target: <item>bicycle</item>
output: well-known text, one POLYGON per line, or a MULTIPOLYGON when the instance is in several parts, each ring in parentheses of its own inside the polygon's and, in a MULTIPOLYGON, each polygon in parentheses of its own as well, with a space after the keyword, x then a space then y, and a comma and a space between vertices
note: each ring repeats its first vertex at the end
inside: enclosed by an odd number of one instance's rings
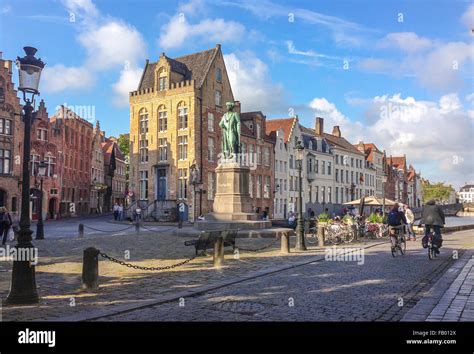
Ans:
POLYGON ((404 233, 400 234, 401 228, 402 230, 403 225, 399 225, 401 226, 390 227, 389 229, 391 242, 391 253, 393 257, 396 257, 398 251, 402 254, 400 255, 405 255, 406 249, 406 241, 404 233))
POLYGON ((316 219, 310 219, 309 221, 309 225, 308 232, 305 232, 305 239, 308 243, 309 244, 313 245, 318 243, 318 239, 317 234, 318 230, 317 226, 318 220, 316 219))
POLYGON ((325 229, 326 239, 333 244, 336 245, 343 243, 348 243, 352 242, 355 237, 354 231, 351 225, 336 223, 326 225, 325 229))

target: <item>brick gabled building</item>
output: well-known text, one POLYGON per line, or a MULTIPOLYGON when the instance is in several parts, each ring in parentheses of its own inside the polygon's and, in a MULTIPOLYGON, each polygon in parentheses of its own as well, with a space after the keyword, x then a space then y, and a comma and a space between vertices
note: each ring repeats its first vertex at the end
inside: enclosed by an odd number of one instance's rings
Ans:
POLYGON ((38 109, 34 114, 34 118, 32 126, 31 142, 30 173, 30 194, 32 202, 31 211, 31 218, 36 221, 39 217, 39 201, 41 197, 40 182, 41 178, 37 175, 39 163, 45 162, 47 166, 46 173, 43 179, 43 188, 42 215, 44 219, 55 219, 59 214, 59 209, 62 173, 60 166, 60 156, 61 136, 59 130, 50 121, 44 101, 41 99, 38 109))
POLYGON ((59 135, 58 150, 60 162, 59 164, 61 171, 60 216, 69 216, 86 214, 90 212, 91 169, 93 125, 89 122, 81 117, 65 106, 61 106, 50 119, 51 123, 57 131, 59 135))
POLYGON ((153 206, 144 212, 157 214, 156 207, 176 210, 177 201, 185 203, 190 221, 201 213, 205 214, 212 211, 215 188, 215 170, 220 149, 220 130, 218 126, 220 119, 226 111, 225 103, 234 99, 220 45, 215 48, 176 58, 171 58, 162 53, 157 62, 147 61, 137 90, 130 93, 130 188, 135 200, 141 200, 144 205, 153 206), (199 170, 195 184, 191 184, 190 169, 193 165, 199 170))
POLYGON ((22 110, 19 99, 12 80, 12 72, 13 64, 11 60, 6 60, 2 59, 2 54, 0 51, 0 206, 4 206, 16 217, 18 217, 21 196, 20 185, 21 174, 22 172, 21 165, 23 146, 23 123, 21 119, 22 110))
POLYGON ((273 198, 275 189, 274 184, 274 154, 275 140, 271 135, 267 134, 266 118, 261 111, 256 112, 245 112, 240 114, 241 122, 241 145, 242 155, 244 159, 250 159, 248 164, 250 167, 249 190, 253 205, 252 206, 254 211, 261 215, 264 210, 270 218, 274 215, 273 198))

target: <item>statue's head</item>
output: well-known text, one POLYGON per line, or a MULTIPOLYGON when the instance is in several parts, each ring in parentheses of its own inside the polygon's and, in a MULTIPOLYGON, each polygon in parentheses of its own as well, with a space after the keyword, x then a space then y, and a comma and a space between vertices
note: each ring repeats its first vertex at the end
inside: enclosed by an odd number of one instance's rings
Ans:
POLYGON ((233 102, 227 102, 226 105, 228 111, 232 111, 234 109, 235 105, 235 103, 233 102))

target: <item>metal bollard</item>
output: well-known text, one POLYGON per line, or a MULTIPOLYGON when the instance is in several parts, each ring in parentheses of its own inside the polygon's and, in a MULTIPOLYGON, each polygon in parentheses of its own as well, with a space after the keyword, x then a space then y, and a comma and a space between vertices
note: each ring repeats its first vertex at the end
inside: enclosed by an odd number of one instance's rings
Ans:
POLYGON ((83 224, 79 224, 78 227, 78 229, 79 237, 82 238, 84 237, 84 226, 83 224))
POLYGON ((136 235, 137 234, 141 233, 140 232, 140 221, 136 221, 135 226, 136 235))
POLYGON ((214 245, 214 259, 213 257, 214 263, 214 267, 219 269, 222 265, 224 261, 224 242, 223 237, 218 237, 215 242, 214 245))
POLYGON ((320 225, 317 226, 317 230, 318 246, 320 247, 324 247, 324 241, 325 231, 324 226, 320 225))
POLYGON ((82 285, 85 290, 91 290, 98 289, 99 285, 98 286, 99 267, 98 256, 100 251, 93 247, 88 247, 90 248, 85 249, 83 253, 82 285))
POLYGON ((290 253, 290 237, 288 232, 283 232, 280 237, 281 239, 281 253, 286 254, 290 253))

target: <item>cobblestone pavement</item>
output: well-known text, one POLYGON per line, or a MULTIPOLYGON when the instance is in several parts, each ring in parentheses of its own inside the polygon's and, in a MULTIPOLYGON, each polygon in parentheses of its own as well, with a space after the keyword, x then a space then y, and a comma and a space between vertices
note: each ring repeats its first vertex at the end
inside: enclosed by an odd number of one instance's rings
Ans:
POLYGON ((458 276, 448 289, 444 294, 440 301, 429 315, 426 321, 470 321, 474 322, 474 293, 473 289, 474 283, 474 258, 471 257, 458 276))
MULTIPOLYGON (((231 251, 227 252, 223 269, 213 269, 211 256, 200 257, 181 267, 166 271, 148 272, 128 268, 100 259, 100 290, 86 293, 81 288, 82 254, 85 248, 93 246, 112 256, 123 260, 128 253, 131 263, 143 266, 161 266, 177 263, 193 255, 194 249, 183 244, 192 237, 150 232, 146 234, 87 236, 83 239, 75 238, 48 239, 34 242, 39 249, 40 263, 36 266, 38 290, 42 299, 39 305, 22 307, 10 306, 3 308, 3 321, 32 320, 84 319, 95 311, 102 314, 103 320, 353 320, 396 320, 419 300, 420 293, 428 286, 453 262, 451 256, 453 251, 472 246, 472 232, 463 232, 447 235, 441 257, 431 263, 418 242, 408 242, 408 255, 391 258, 388 244, 363 243, 346 246, 353 247, 371 246, 365 250, 364 265, 353 262, 311 261, 323 259, 324 250, 312 249, 304 253, 279 254, 279 243, 269 239, 237 239, 237 246, 252 248, 273 244, 270 248, 260 252, 241 252, 237 260, 231 251), (167 298, 177 298, 171 302, 109 317, 103 315, 123 311, 128 308, 155 303, 167 298), (261 276, 213 291, 212 285, 241 280, 255 274, 261 276), (212 289, 192 297, 191 293, 206 286, 212 289), (295 268, 266 275, 261 273, 275 271, 286 266, 295 268), (179 302, 176 294, 186 293, 179 302), (401 296, 405 306, 398 307, 401 296), (297 266, 303 262, 313 262, 304 266, 297 266)), ((7 296, 11 277, 11 262, 1 261, 0 266, 0 295, 3 299, 7 296)))
MULTIPOLYGON (((406 255, 392 258, 387 244, 365 249, 363 265, 353 261, 331 261, 315 262, 233 285, 200 295, 176 300, 166 303, 99 319, 109 321, 309 321, 397 321, 427 293, 434 282, 438 280, 450 266, 459 260, 457 255, 462 256, 466 249, 474 248, 472 231, 464 231, 444 236, 444 245, 440 255, 435 261, 428 260, 426 250, 421 248, 420 242, 408 242, 406 255)), ((469 279, 464 285, 471 284, 469 279)))
MULTIPOLYGON (((38 248, 39 262, 36 268, 37 285, 41 300, 40 305, 23 307, 13 306, 3 306, 3 321, 28 320, 55 320, 67 317, 74 319, 98 309, 108 312, 127 305, 139 304, 163 296, 190 290, 231 279, 237 279, 253 272, 286 264, 291 264, 316 255, 321 254, 321 250, 312 250, 304 254, 293 253, 288 255, 280 255, 279 243, 271 239, 236 239, 236 245, 252 249, 272 244, 270 248, 257 253, 243 252, 236 256, 227 248, 224 266, 220 269, 214 269, 211 255, 198 257, 186 265, 171 270, 154 272, 131 269, 111 262, 100 257, 99 269, 100 277, 100 289, 95 292, 86 292, 81 289, 81 278, 83 250, 92 246, 116 258, 124 260, 129 256, 128 262, 141 266, 161 266, 174 264, 194 256, 194 247, 184 245, 184 241, 194 239, 185 235, 173 235, 173 227, 169 232, 109 235, 87 235, 83 237, 49 238, 33 241, 34 245, 38 248)), ((0 258, 0 299, 4 300, 8 294, 11 280, 11 262, 0 258)))

